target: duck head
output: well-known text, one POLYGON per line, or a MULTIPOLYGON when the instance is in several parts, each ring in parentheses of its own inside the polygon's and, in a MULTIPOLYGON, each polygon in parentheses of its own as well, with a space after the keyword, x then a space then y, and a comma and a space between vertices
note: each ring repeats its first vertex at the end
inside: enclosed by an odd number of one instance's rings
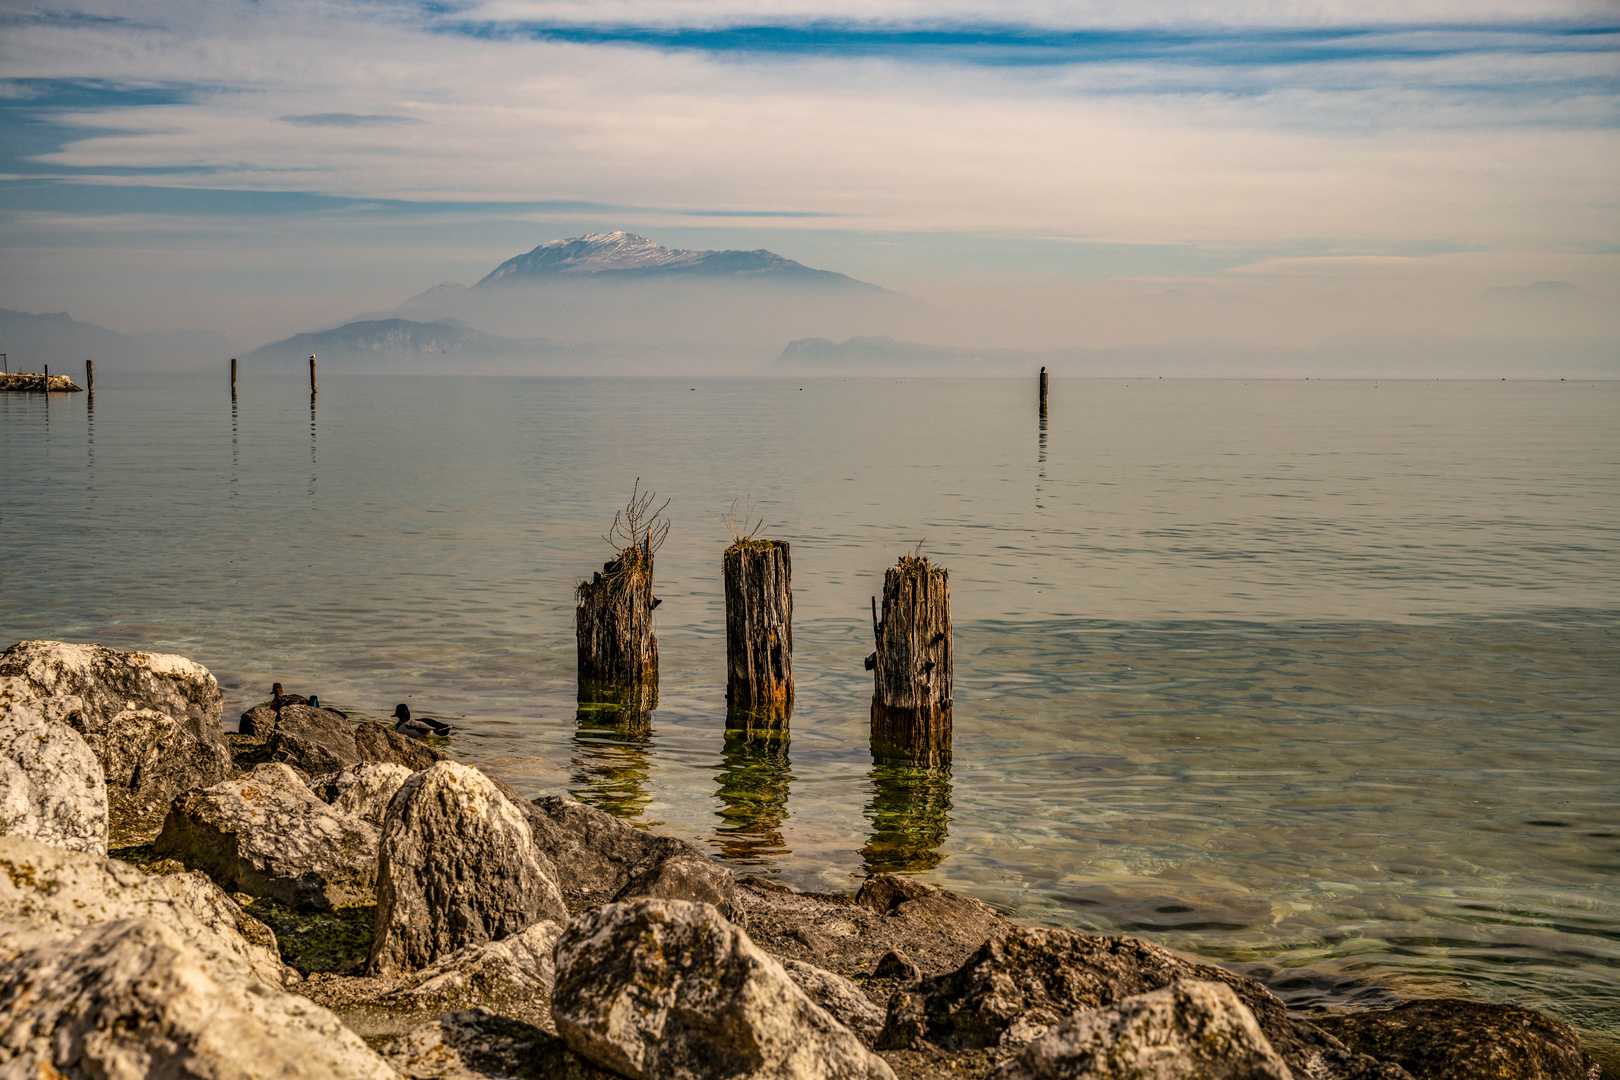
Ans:
POLYGON ((283 696, 283 688, 281 683, 275 682, 272 688, 272 698, 278 698, 283 696))
POLYGON ((406 704, 401 703, 397 705, 393 715, 402 723, 410 721, 410 710, 406 704))

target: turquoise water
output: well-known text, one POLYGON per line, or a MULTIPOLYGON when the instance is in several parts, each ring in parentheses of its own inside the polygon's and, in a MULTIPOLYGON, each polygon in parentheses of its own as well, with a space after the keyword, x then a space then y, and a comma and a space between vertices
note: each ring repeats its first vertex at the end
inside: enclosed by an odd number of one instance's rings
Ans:
POLYGON ((1451 993, 1543 1007, 1577 1025, 1612 1063, 1620 1026, 1620 384, 1057 380, 1043 428, 1029 380, 360 379, 325 373, 316 410, 299 382, 245 377, 234 407, 223 372, 215 383, 101 375, 97 397, 0 395, 0 637, 82 640, 184 653, 208 665, 227 690, 229 716, 279 681, 356 714, 386 716, 397 701, 460 725, 457 752, 534 793, 562 791, 694 840, 738 866, 807 887, 848 889, 871 868, 912 871, 1033 920, 1141 935, 1255 972, 1299 1005, 1451 993), (954 757, 946 769, 875 764, 868 749, 870 599, 893 557, 918 545, 951 572, 957 651, 954 757), (612 553, 600 537, 636 478, 669 498, 674 529, 657 562, 661 689, 650 727, 626 728, 574 704, 572 586, 612 553), (793 546, 797 704, 786 740, 725 731, 720 513, 746 495, 793 546))

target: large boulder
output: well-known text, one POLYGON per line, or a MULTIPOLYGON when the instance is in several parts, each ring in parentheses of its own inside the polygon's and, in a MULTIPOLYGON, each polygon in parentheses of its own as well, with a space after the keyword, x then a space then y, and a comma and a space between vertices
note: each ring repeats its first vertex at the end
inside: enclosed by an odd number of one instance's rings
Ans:
POLYGON ((148 840, 158 831, 170 800, 181 793, 226 779, 233 765, 221 724, 222 696, 215 678, 203 666, 181 656, 141 652, 125 653, 100 646, 25 640, 0 653, 0 678, 8 678, 34 692, 47 719, 64 722, 80 733, 102 764, 108 791, 111 839, 114 846, 148 840))
POLYGON ((18 702, 12 680, 0 679, 0 834, 27 837, 64 849, 106 855, 108 840, 109 806, 101 765, 84 739, 64 723, 49 721, 26 689, 18 702))
POLYGON ((604 906, 573 919, 558 945, 553 1014, 559 1032, 572 1049, 598 1065, 635 1080, 670 1077, 698 1080, 750 1077, 772 1080, 893 1079, 892 1071, 847 1029, 807 996, 785 971, 711 904, 643 899, 604 906))
POLYGON ((524 804, 537 844, 556 868, 571 910, 611 901, 625 901, 642 897, 712 903, 728 918, 740 923, 746 918, 732 872, 686 841, 640 830, 607 813, 566 798, 554 796, 524 804))
POLYGON ((1398 1063, 1419 1080, 1597 1080, 1601 1069, 1581 1048, 1578 1034, 1568 1025, 1520 1007, 1454 999, 1416 1000, 1391 1009, 1341 1014, 1316 1021, 1354 1050, 1398 1063))
POLYGON ((281 985, 284 973, 273 934, 261 923, 247 915, 228 895, 201 873, 184 873, 150 876, 123 862, 50 847, 22 837, 0 837, 0 924, 23 923, 37 930, 54 928, 69 931, 121 919, 146 919, 166 924, 211 961, 234 966, 271 985, 281 985))
POLYGON ((400 1075, 408 1080, 621 1080, 616 1074, 598 1068, 569 1050, 562 1040, 530 1024, 477 1008, 450 1013, 412 1030, 383 1046, 380 1053, 400 1075))
POLYGON ((1314 1024, 1288 1016, 1284 1004, 1258 983, 1213 966, 1191 962, 1159 946, 1135 938, 1092 936, 1062 930, 1016 927, 986 941, 959 969, 895 994, 877 1047, 889 1049, 926 1049, 931 1045, 953 1051, 986 1048, 1010 1052, 1040 1037, 1074 1013, 1109 1007, 1126 998, 1164 988, 1184 978, 1228 985, 1251 1012, 1272 1046, 1295 1073, 1317 1080, 1405 1080, 1404 1069, 1354 1052, 1314 1024))
POLYGON ((413 771, 398 764, 368 761, 336 773, 315 778, 311 785, 316 795, 340 813, 361 819, 380 829, 392 799, 413 771))
POLYGON ((248 777, 226 781, 176 800, 153 847, 155 854, 179 859, 190 869, 203 871, 226 890, 273 899, 289 907, 316 911, 374 903, 379 835, 377 827, 321 801, 286 763, 258 765, 248 777))
POLYGON ((380 1005, 434 1013, 485 1006, 544 1028, 551 1027, 550 1002, 555 980, 554 951, 564 929, 561 923, 543 919, 510 936, 455 952, 411 975, 405 985, 382 995, 380 1005))
POLYGON ((0 925, 0 1055, 7 1077, 104 1077, 113 1080, 160 1077, 182 1080, 251 1080, 262 1077, 359 1080, 394 1080, 394 1071, 329 1012, 309 1001, 259 982, 242 968, 208 956, 171 926, 153 919, 126 918, 68 931, 61 927, 0 925))
POLYGON ((877 1006, 849 979, 820 967, 792 958, 779 959, 786 973, 810 999, 857 1035, 866 1045, 874 1044, 884 1025, 886 1016, 885 1010, 877 1006))
POLYGON ((378 868, 376 932, 369 964, 374 975, 390 975, 419 969, 457 950, 511 936, 543 918, 561 922, 568 916, 553 867, 535 843, 526 814, 477 769, 446 760, 409 777, 389 805, 383 829, 378 868))
POLYGON ((1183 979, 1163 989, 1123 999, 1112 1007, 1076 1014, 1027 1047, 993 1074, 995 1080, 1293 1080, 1293 1074, 1267 1041, 1250 1012, 1227 985, 1183 979))
POLYGON ((280 707, 267 730, 254 732, 265 737, 265 754, 270 761, 287 763, 312 776, 341 771, 362 762, 352 727, 342 715, 334 711, 294 703, 280 707))
POLYGON ((353 735, 361 760, 368 762, 397 764, 412 772, 421 771, 442 760, 451 760, 449 755, 420 741, 399 733, 392 728, 373 720, 369 720, 360 724, 354 731, 353 735))

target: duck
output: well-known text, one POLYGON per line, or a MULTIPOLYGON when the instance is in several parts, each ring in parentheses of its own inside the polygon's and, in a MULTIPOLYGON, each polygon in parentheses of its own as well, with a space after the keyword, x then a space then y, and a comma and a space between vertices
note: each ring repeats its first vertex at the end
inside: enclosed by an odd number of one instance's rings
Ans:
POLYGON ((322 706, 319 701, 318 695, 310 695, 309 702, 310 707, 333 713, 342 719, 347 719, 347 713, 328 706, 322 706))
POLYGON ((310 705, 309 698, 294 694, 285 694, 281 682, 274 682, 272 689, 272 694, 270 704, 271 708, 278 711, 285 706, 295 704, 310 705))
POLYGON ((393 715, 396 719, 395 731, 419 739, 431 737, 445 737, 451 733, 451 726, 439 721, 423 717, 412 718, 408 705, 402 703, 397 705, 393 715))

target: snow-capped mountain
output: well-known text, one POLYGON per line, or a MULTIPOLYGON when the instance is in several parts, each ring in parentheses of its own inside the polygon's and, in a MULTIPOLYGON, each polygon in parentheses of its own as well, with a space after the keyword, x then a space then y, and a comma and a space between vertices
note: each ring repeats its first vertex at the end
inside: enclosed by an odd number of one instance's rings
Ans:
POLYGON ((524 254, 509 259, 477 283, 475 288, 561 277, 643 278, 647 277, 680 276, 793 280, 848 288, 861 291, 882 291, 879 287, 833 272, 814 269, 769 251, 711 250, 698 251, 665 247, 639 235, 618 231, 549 241, 524 254))

